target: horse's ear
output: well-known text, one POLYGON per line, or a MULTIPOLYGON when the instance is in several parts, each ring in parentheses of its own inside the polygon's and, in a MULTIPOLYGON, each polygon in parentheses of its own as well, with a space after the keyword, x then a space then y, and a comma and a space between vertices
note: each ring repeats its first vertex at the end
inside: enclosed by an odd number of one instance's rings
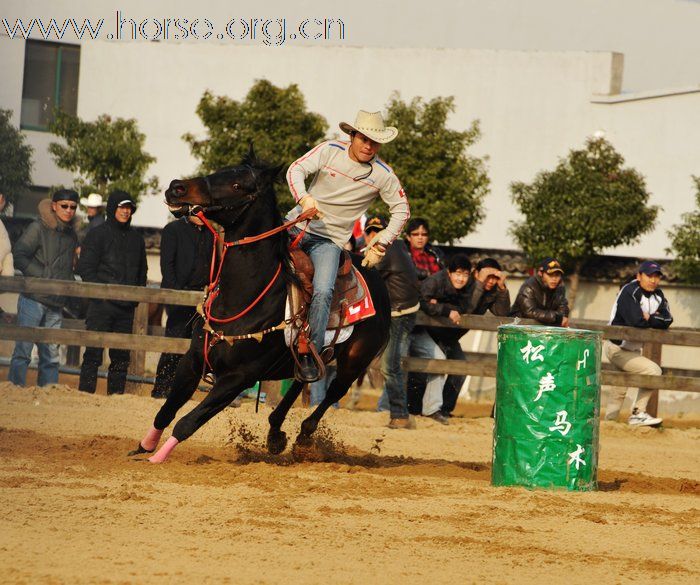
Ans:
POLYGON ((270 166, 263 171, 263 173, 270 181, 281 180, 281 172, 285 165, 280 165, 270 166))
POLYGON ((246 162, 249 164, 253 164, 257 159, 257 157, 254 148, 253 142, 251 139, 249 142, 249 148, 248 152, 246 156, 246 162))

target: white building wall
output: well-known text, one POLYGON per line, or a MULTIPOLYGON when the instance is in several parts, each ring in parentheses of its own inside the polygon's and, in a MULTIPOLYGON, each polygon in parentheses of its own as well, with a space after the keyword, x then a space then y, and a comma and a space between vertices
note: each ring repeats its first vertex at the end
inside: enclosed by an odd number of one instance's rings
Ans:
MULTIPOLYGON (((241 100, 256 79, 265 78, 278 85, 299 84, 309 108, 327 117, 331 133, 336 133, 339 120, 352 120, 358 108, 382 109, 393 91, 399 90, 403 99, 454 95, 457 110, 449 122, 452 127, 464 130, 474 118, 480 119, 483 136, 472 152, 487 156, 492 191, 486 200, 486 220, 460 244, 477 247, 512 248, 516 245, 504 232, 518 216, 510 198, 509 184, 516 180, 531 181, 539 170, 550 169, 572 148, 581 148, 586 137, 602 129, 627 160, 647 177, 653 203, 663 206, 658 227, 638 245, 604 252, 640 256, 664 256, 668 242, 666 231, 694 206, 690 174, 700 174, 700 92, 633 101, 605 98, 619 86, 621 55, 609 52, 557 52, 491 51, 456 49, 406 49, 285 46, 281 49, 213 43, 116 43, 93 41, 82 44, 78 114, 88 120, 103 113, 136 119, 146 136, 146 150, 158 159, 148 172, 158 176, 163 190, 171 179, 191 174, 197 166, 181 136, 186 132, 203 135, 203 128, 194 111, 205 89, 241 100)), ((19 110, 24 42, 0 38, 1 62, 9 85, 0 85, 0 106, 19 110)), ((34 183, 42 186, 69 181, 69 174, 56 170, 45 150, 52 136, 37 132, 26 133, 36 150, 34 183)), ((146 199, 134 219, 136 225, 161 226, 169 219, 161 195, 146 199)))

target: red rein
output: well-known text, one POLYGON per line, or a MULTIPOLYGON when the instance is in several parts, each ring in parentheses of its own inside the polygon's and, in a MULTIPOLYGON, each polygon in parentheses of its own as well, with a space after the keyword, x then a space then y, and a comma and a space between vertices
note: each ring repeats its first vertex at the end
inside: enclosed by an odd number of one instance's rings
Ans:
MULTIPOLYGON (((268 284, 253 302, 247 307, 232 317, 224 318, 216 318, 211 315, 211 305, 219 293, 219 283, 226 253, 230 248, 255 243, 281 232, 302 221, 308 221, 317 213, 316 209, 310 209, 291 221, 258 235, 250 236, 231 242, 225 242, 206 218, 202 209, 196 215, 212 233, 214 237, 214 242, 210 272, 210 281, 207 296, 203 306, 206 320, 216 323, 230 323, 242 317, 255 307, 269 291, 281 273, 282 262, 280 262, 274 275, 268 284), (221 258, 216 269, 216 250, 219 243, 223 248, 221 258)), ((292 247, 296 246, 301 236, 306 229, 306 226, 299 237, 293 242, 292 247)))

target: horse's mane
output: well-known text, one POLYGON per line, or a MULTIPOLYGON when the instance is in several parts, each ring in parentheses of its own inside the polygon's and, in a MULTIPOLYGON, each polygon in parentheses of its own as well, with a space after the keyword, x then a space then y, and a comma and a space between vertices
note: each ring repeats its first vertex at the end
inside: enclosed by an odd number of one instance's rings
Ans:
MULTIPOLYGON (((276 165, 257 157, 254 152, 252 146, 241 162, 242 165, 250 167, 254 172, 264 174, 269 180, 267 187, 261 194, 267 208, 267 212, 272 216, 275 227, 283 224, 283 217, 278 207, 275 185, 285 184, 281 171, 284 165, 276 165)), ((288 282, 299 284, 297 277, 292 268, 289 250, 289 236, 286 230, 275 236, 278 246, 278 255, 282 261, 284 278, 288 282)))

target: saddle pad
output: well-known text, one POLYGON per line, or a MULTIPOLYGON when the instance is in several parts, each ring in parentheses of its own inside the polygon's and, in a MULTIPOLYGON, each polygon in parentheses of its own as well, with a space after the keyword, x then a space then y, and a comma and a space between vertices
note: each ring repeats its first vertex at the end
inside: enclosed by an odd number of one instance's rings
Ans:
POLYGON ((348 306, 344 314, 343 325, 350 325, 368 318, 374 316, 376 312, 371 296, 365 280, 361 273, 355 269, 355 275, 359 282, 360 288, 365 291, 364 296, 357 302, 348 306))
MULTIPOLYGON (((348 339, 354 330, 354 325, 349 325, 341 328, 336 344, 342 343, 348 339)), ((296 337, 296 328, 289 326, 284 329, 284 334, 285 342, 288 347, 291 347, 292 339, 296 337)), ((324 340, 324 345, 326 346, 331 344, 336 333, 336 330, 326 330, 324 340)), ((285 316, 287 320, 291 318, 291 311, 290 306, 291 304, 288 299, 286 303, 285 316)))

